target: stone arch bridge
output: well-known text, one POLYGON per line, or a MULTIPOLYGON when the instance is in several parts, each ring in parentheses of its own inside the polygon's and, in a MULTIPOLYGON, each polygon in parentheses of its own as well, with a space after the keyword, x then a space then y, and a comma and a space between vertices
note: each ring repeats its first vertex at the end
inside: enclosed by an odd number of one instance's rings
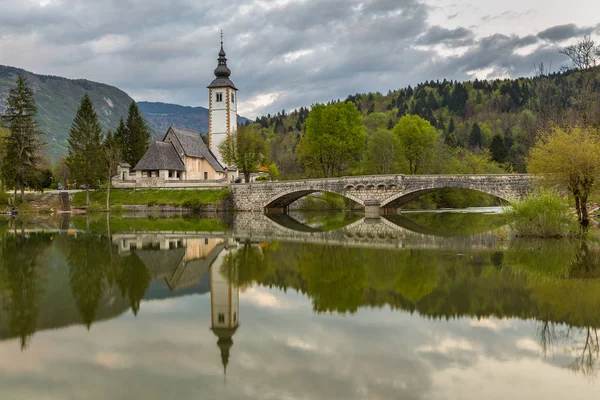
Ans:
POLYGON ((503 175, 416 175, 412 176, 396 175, 362 176, 275 182, 259 182, 231 185, 233 208, 242 211, 286 212, 289 205, 300 198, 315 192, 329 192, 336 193, 352 200, 365 207, 366 215, 379 214, 380 209, 398 209, 404 204, 426 193, 446 188, 458 188, 475 190, 495 196, 510 203, 520 199, 532 188, 532 176, 525 174, 505 174, 503 175))

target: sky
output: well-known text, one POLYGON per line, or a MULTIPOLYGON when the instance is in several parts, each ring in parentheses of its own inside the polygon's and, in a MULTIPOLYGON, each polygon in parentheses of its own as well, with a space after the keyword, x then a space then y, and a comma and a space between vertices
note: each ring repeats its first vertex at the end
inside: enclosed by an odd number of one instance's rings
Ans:
POLYGON ((577 0, 572 7, 560 0, 479 0, 208 0, 0 0, 0 64, 18 67, 37 73, 92 80, 117 86, 139 101, 158 101, 193 106, 208 106, 207 86, 212 81, 222 29, 232 80, 239 89, 239 114, 250 118, 345 97, 357 93, 394 90, 428 80, 512 77, 533 75, 534 65, 543 63, 555 71, 569 61, 557 51, 587 33, 597 39, 600 32, 600 3, 596 0, 577 0))

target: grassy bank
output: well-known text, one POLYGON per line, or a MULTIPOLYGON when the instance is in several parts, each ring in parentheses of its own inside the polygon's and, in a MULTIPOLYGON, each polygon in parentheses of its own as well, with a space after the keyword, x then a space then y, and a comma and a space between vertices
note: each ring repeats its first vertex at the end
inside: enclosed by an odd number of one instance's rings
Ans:
MULTIPOLYGON (((215 190, 157 190, 153 189, 143 190, 112 189, 110 195, 110 202, 111 206, 137 205, 166 205, 180 207, 194 208, 200 205, 215 205, 230 197, 230 191, 225 189, 215 190)), ((90 203, 95 203, 104 205, 106 201, 106 191, 98 190, 89 193, 90 197, 90 203)), ((72 206, 79 207, 85 206, 86 196, 85 192, 80 192, 74 195, 72 206)))

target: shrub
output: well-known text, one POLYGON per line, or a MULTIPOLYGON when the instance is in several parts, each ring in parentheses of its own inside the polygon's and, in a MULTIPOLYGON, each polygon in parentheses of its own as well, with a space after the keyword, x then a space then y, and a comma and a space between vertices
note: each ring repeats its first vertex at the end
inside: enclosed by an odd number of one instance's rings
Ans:
POLYGON ((9 203, 9 194, 4 191, 0 191, 0 205, 8 205, 9 203))
POLYGON ((87 208, 86 211, 92 213, 101 212, 105 211, 105 209, 100 203, 96 202, 91 202, 87 208))
POLYGON ((520 202, 513 204, 513 207, 506 210, 508 220, 516 236, 521 237, 550 238, 555 238, 573 236, 577 233, 577 220, 566 199, 563 198, 555 193, 547 191, 543 191, 530 195, 520 202))
POLYGON ((257 182, 260 182, 269 181, 269 176, 258 176, 256 179, 257 182))
POLYGON ((123 211, 123 206, 121 204, 117 204, 115 205, 111 205, 110 210, 111 213, 122 213, 123 211))

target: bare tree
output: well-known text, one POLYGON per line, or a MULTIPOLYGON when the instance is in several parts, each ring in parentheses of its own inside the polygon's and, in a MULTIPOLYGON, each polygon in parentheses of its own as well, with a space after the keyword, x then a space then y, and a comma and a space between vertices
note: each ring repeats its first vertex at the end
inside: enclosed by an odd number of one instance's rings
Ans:
POLYGON ((600 46, 592 39, 590 35, 585 35, 572 45, 559 49, 559 53, 563 54, 570 58, 572 63, 571 69, 575 69, 580 71, 581 77, 579 84, 579 90, 574 99, 578 112, 578 119, 585 125, 590 125, 593 121, 592 110, 597 98, 596 94, 593 89, 596 76, 596 72, 595 68, 598 64, 600 60, 600 46))

